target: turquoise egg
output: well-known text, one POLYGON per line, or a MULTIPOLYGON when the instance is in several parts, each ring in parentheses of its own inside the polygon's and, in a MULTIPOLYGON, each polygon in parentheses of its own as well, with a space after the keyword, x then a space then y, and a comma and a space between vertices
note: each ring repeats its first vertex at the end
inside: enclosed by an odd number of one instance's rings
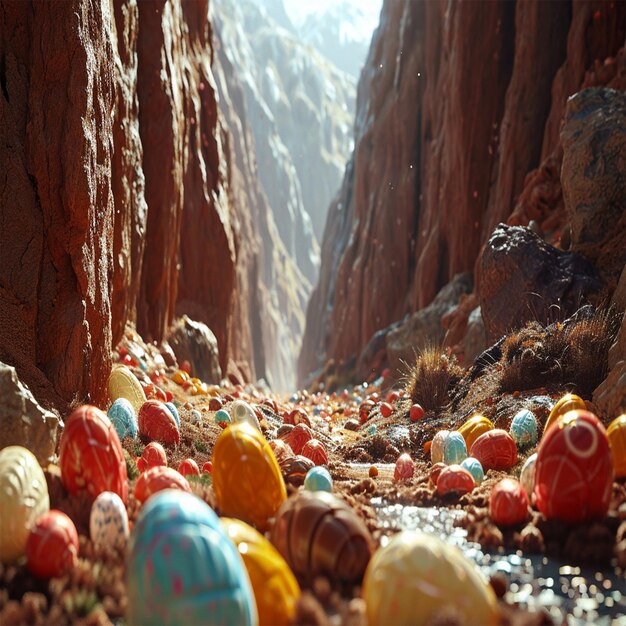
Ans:
POLYGON ((177 408, 172 402, 168 402, 164 404, 168 409, 174 418, 176 422, 178 428, 180 429, 180 416, 178 412, 177 408))
POLYGON ((459 464, 468 471, 469 471, 473 478, 477 486, 483 482, 484 478, 484 471, 482 465, 478 459, 471 457, 467 457, 459 464))
POLYGON ((309 491, 325 491, 332 492, 333 484, 332 478, 328 470, 321 466, 316 466, 308 471, 305 477, 304 484, 304 488, 309 491))
POLYGON ((461 434, 457 431, 453 431, 445 438, 443 449, 443 462, 448 465, 459 464, 467 457, 467 449, 465 440, 461 434))
POLYGON ((376 425, 372 425, 368 427, 367 431, 368 435, 372 436, 376 435, 377 431, 377 429, 376 425))
POLYGON ((224 422, 229 423, 232 421, 228 412, 222 409, 219 409, 215 414, 214 418, 216 423, 222 423, 224 422))
POLYGON ((206 503, 194 495, 177 490, 166 490, 153 495, 142 508, 132 533, 128 555, 127 580, 128 599, 127 624, 163 624, 181 626, 191 624, 216 625, 253 625, 258 623, 257 609, 248 574, 237 549, 222 529, 217 516, 206 503))
POLYGON ((510 433, 517 446, 520 448, 536 444, 538 436, 538 429, 537 420, 534 414, 530 411, 526 409, 521 409, 513 418, 510 428, 510 433))
POLYGON ((120 441, 127 437, 136 438, 138 430, 137 418, 132 404, 125 398, 118 398, 113 403, 108 410, 107 414, 118 434, 120 441))

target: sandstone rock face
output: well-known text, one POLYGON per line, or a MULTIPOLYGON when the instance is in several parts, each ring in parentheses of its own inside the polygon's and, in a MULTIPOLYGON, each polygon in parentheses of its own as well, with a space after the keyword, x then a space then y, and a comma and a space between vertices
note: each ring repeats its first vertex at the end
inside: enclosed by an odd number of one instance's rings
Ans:
POLYGON ((58 417, 49 411, 44 410, 36 401, 28 388, 22 384, 18 378, 15 368, 0 363, 0 449, 13 445, 23 446, 32 452, 42 466, 46 466, 50 461, 55 451, 59 421, 58 417))
POLYGON ((488 342, 493 342, 509 331, 521 327, 528 321, 538 321, 544 324, 567 317, 575 312, 588 297, 600 290, 601 282, 593 266, 581 256, 559 250, 547 244, 528 228, 500 225, 489 239, 481 258, 478 271, 479 279, 478 291, 482 315, 488 342))
POLYGON ((354 156, 346 168, 342 189, 330 210, 323 242, 320 279, 309 303, 307 329, 299 363, 300 376, 320 367, 328 357, 341 361, 359 353, 376 331, 427 305, 455 273, 472 270, 481 249, 497 224, 509 218, 525 185, 532 186, 514 218, 519 225, 535 218, 543 228, 558 228, 560 221, 546 222, 553 207, 563 209, 560 185, 559 129, 567 99, 586 82, 612 80, 603 63, 624 45, 626 10, 623 3, 589 1, 494 3, 418 2, 404 1, 386 2, 359 84, 354 156), (526 181, 527 173, 542 164, 542 172, 526 181))
POLYGON ((580 91, 568 101, 561 137, 564 153, 561 174, 564 198, 571 228, 571 250, 581 254, 593 262, 613 290, 626 263, 626 93, 610 89, 593 88, 580 91))

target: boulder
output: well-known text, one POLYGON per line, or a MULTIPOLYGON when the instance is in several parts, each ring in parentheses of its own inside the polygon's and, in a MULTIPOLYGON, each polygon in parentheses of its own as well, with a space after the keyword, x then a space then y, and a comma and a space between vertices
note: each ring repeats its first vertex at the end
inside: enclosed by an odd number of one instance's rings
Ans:
POLYGON ((168 338, 168 342, 176 357, 178 363, 190 362, 192 376, 197 377, 206 382, 219 384, 222 374, 219 362, 219 356, 217 340, 214 334, 205 324, 191 320, 186 315, 175 321, 168 338))
POLYGON ((574 95, 568 101, 561 137, 564 152, 561 174, 564 200, 571 227, 571 251, 580 253, 594 263, 611 293, 614 289, 626 262, 626 93, 609 88, 588 88, 574 95))
POLYGON ((13 445, 23 446, 32 452, 42 466, 46 466, 50 461, 55 451, 57 438, 57 432, 60 421, 56 415, 43 409, 34 398, 28 387, 19 380, 15 368, 0 362, 0 449, 13 445))
POLYGON ((488 342, 493 342, 508 332, 522 327, 526 322, 534 320, 546 324, 557 319, 563 319, 577 311, 587 298, 600 290, 601 282, 592 264, 580 255, 561 251, 549 245, 536 235, 530 228, 500 224, 494 231, 487 244, 477 267, 479 299, 488 342))

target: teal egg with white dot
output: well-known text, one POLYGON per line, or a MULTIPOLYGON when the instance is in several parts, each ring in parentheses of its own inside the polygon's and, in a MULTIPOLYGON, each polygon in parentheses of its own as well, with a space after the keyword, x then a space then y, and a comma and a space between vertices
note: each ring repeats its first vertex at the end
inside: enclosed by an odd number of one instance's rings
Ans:
POLYGON ((136 438, 138 431, 137 417, 134 409, 131 403, 125 398, 118 398, 113 403, 108 410, 107 414, 115 428, 121 442, 125 437, 136 438))
POLYGON ((536 444, 538 435, 538 429, 537 420, 534 414, 530 411, 526 409, 521 409, 513 418, 510 428, 510 433, 517 446, 521 448, 536 444))
POLYGON ((228 412, 222 409, 219 409, 215 414, 214 418, 215 422, 219 424, 222 423, 229 423, 232 421, 228 412))
POLYGON ((472 476, 477 486, 483 482, 484 478, 484 470, 479 460, 473 457, 468 457, 460 463, 461 467, 465 468, 472 476))
POLYGON ((372 425, 368 427, 367 432, 369 436, 373 436, 376 435, 377 431, 377 429, 376 425, 372 425))
POLYGON ((305 477, 304 484, 304 488, 309 491, 325 491, 332 492, 333 484, 332 478, 328 470, 321 466, 316 466, 308 471, 305 477))
POLYGON ((180 429, 180 416, 178 412, 177 407, 171 402, 166 402, 165 405, 168 409, 174 418, 176 422, 178 428, 180 429))
POLYGON ((446 438, 443 445, 443 462, 448 465, 459 464, 467 457, 467 448, 464 437, 457 431, 452 431, 446 438))

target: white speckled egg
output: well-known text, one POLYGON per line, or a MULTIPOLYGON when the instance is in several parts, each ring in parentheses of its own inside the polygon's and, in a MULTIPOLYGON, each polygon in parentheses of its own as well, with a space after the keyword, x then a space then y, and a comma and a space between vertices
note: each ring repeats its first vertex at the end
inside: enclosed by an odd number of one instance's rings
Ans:
POLYGON ((530 499, 532 497, 533 489, 534 487, 535 473, 537 457, 537 453, 534 453, 527 458, 522 468, 520 476, 520 482, 530 499))
POLYGON ((229 412, 233 423, 247 422, 261 432, 260 424, 254 411, 250 405, 244 401, 240 400, 235 400, 231 406, 229 412))
POLYGON ((129 524, 126 508, 121 498, 114 492, 106 491, 100 493, 92 505, 90 516, 90 535, 94 545, 109 545, 116 548, 124 549, 129 535, 129 524))
POLYGON ((10 446, 0 450, 0 562, 11 563, 25 554, 27 541, 31 528, 39 517, 50 509, 46 479, 36 457, 26 448, 19 446, 10 446))

